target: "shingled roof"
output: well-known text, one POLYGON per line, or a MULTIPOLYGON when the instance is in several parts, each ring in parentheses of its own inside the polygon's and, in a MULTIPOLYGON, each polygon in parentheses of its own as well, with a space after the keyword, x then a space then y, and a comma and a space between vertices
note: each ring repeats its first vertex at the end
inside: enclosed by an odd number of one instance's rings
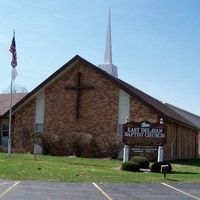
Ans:
MULTIPOLYGON (((78 62, 85 64, 87 67, 91 68, 101 74, 106 78, 107 78, 112 82, 125 91, 131 96, 133 96, 139 99, 156 111, 162 116, 166 117, 166 118, 177 122, 193 129, 198 130, 197 126, 186 119, 174 110, 170 108, 164 104, 160 101, 154 98, 138 89, 127 83, 119 79, 112 76, 103 70, 92 64, 78 55, 74 57, 49 77, 27 95, 16 104, 13 107, 13 112, 16 109, 25 102, 32 98, 38 91, 44 87, 55 78, 59 75, 65 70, 70 67, 73 63, 78 62)), ((8 115, 7 111, 4 115, 8 115)))
POLYGON ((186 126, 188 126, 191 128, 198 129, 198 125, 197 127, 196 124, 192 123, 191 121, 184 117, 179 113, 164 104, 160 101, 154 98, 138 89, 127 83, 119 79, 118 80, 121 84, 127 88, 125 90, 132 96, 134 96, 139 99, 146 103, 146 104, 150 106, 159 113, 164 116, 173 121, 175 121, 186 126))
POLYGON ((195 125, 200 131, 200 116, 197 115, 187 111, 183 109, 167 103, 165 105, 176 111, 178 113, 183 117, 195 125))
MULTIPOLYGON (((2 116, 5 112, 9 110, 10 106, 10 94, 0 94, 0 116, 2 116)), ((14 105, 20 101, 21 99, 27 95, 27 93, 14 93, 12 96, 12 104, 14 105)))

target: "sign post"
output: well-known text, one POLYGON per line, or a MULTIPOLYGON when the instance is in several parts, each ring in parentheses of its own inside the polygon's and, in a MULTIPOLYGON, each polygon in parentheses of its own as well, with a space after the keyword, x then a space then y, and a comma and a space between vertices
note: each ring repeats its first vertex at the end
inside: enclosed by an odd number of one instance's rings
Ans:
POLYGON ((129 159, 129 146, 128 145, 124 145, 123 159, 123 162, 127 162, 129 159))
MULTIPOLYGON (((157 161, 159 162, 163 162, 163 146, 159 146, 158 151, 158 156, 157 161)), ((160 122, 161 123, 159 124, 164 125, 163 119, 161 117, 160 122)))
MULTIPOLYGON (((129 159, 129 146, 125 144, 124 146, 123 157, 123 162, 127 162, 129 159)), ((125 123, 128 123, 128 117, 126 117, 125 123)))
POLYGON ((163 146, 159 146, 158 151, 158 156, 157 161, 159 162, 163 162, 163 146))

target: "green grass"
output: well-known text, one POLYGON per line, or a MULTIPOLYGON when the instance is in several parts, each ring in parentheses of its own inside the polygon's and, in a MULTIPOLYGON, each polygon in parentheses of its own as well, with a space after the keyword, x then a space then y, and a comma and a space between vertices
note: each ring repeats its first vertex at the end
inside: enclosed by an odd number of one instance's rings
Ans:
MULTIPOLYGON (((12 154, 12 158, 8 158, 6 154, 0 152, 0 178, 4 179, 19 180, 41 180, 54 181, 77 182, 94 182, 101 183, 99 182, 126 183, 134 182, 137 183, 150 183, 163 182, 164 180, 163 175, 158 173, 132 172, 121 171, 120 168, 122 162, 120 161, 104 159, 79 158, 71 157, 47 156, 42 155, 38 155, 36 160, 33 159, 33 155, 29 154, 12 154)), ((173 173, 167 175, 167 181, 186 182, 200 182, 200 160, 194 160, 192 161, 176 161, 172 162, 173 173)))

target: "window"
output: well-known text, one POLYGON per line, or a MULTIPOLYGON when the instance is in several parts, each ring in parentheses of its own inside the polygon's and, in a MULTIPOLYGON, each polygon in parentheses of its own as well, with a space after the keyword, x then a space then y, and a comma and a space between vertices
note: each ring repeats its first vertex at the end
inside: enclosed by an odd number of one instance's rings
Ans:
POLYGON ((43 133, 44 131, 44 124, 42 123, 37 123, 35 126, 35 132, 38 133, 43 133))
POLYGON ((1 129, 2 131, 2 136, 4 137, 8 137, 9 133, 9 126, 8 122, 3 122, 2 125, 1 129))

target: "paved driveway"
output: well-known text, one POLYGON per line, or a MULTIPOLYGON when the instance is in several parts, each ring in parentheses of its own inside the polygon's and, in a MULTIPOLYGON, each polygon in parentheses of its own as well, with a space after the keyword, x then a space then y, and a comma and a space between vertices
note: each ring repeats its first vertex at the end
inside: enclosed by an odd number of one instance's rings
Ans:
POLYGON ((195 200, 193 199, 200 200, 200 184, 197 183, 193 184, 186 183, 172 184, 168 183, 158 184, 107 184, 85 183, 73 183, 51 182, 22 181, 10 181, 0 180, 0 200, 195 200))

